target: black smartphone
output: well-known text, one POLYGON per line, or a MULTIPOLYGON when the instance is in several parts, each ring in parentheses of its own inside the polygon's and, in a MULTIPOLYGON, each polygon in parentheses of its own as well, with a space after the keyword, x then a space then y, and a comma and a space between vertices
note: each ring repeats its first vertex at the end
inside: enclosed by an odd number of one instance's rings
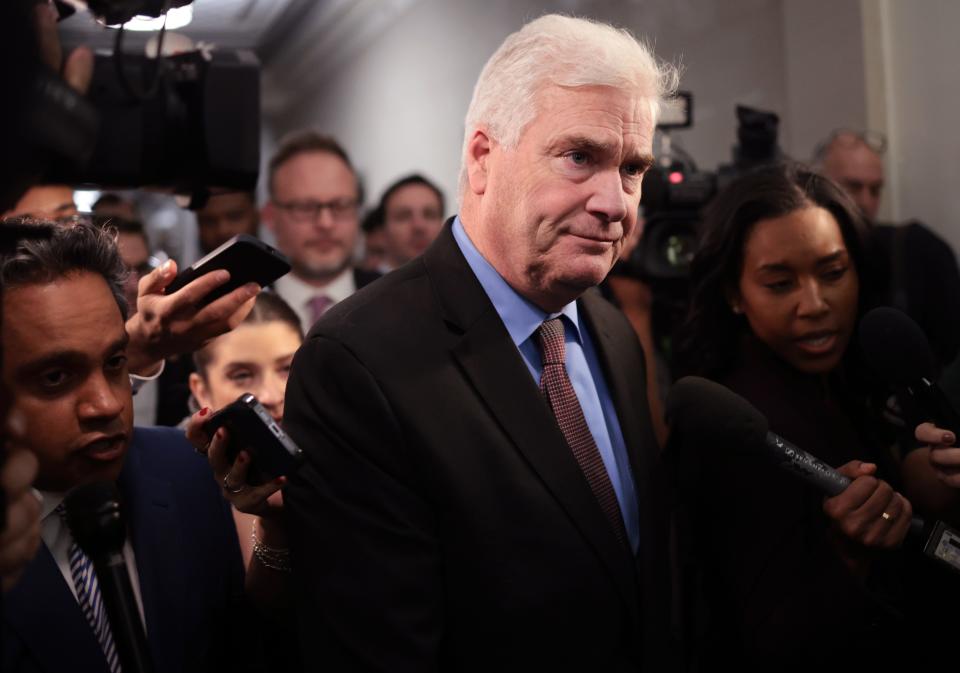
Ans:
POLYGON ((211 437, 221 427, 227 427, 229 434, 229 441, 227 446, 228 460, 232 463, 241 450, 246 449, 252 458, 247 480, 250 485, 260 485, 277 477, 287 475, 295 471, 302 460, 302 452, 252 394, 245 393, 232 403, 213 414, 204 424, 204 431, 211 437))
POLYGON ((177 291, 195 279, 214 270, 224 269, 230 272, 230 279, 223 285, 214 289, 200 303, 205 305, 250 282, 255 282, 264 287, 289 272, 291 267, 286 257, 277 250, 256 238, 247 234, 240 234, 232 238, 186 269, 179 273, 164 292, 170 294, 177 291))

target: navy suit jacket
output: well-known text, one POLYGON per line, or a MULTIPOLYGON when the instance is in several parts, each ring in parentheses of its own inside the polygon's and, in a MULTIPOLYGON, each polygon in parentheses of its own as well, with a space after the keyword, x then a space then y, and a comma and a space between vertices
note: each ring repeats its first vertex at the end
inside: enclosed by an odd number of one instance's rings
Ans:
MULTIPOLYGON (((249 663, 249 647, 227 649, 231 635, 237 639, 237 623, 242 614, 243 570, 234 520, 205 459, 195 453, 180 429, 136 428, 118 484, 121 492, 137 566, 147 635, 157 673, 217 670, 233 666, 232 657, 240 656, 249 663)), ((47 547, 43 545, 15 587, 3 597, 3 631, 1 669, 5 673, 78 671, 107 673, 106 662, 97 641, 47 547)))

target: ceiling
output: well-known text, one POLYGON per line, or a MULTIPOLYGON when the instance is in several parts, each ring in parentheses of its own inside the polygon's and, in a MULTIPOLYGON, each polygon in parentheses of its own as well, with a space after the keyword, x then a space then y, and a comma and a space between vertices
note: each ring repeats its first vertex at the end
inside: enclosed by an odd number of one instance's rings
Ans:
MULTIPOLYGON (((193 5, 193 19, 190 25, 176 31, 196 40, 210 43, 219 48, 251 48, 259 52, 279 35, 303 26, 303 20, 320 5, 326 4, 328 0, 194 0, 193 5)), ((67 46, 85 44, 95 49, 112 49, 116 32, 97 23, 89 12, 81 11, 61 23, 61 38, 67 46)), ((135 49, 142 46, 155 33, 127 31, 124 36, 125 49, 135 49)))
MULTIPOLYGON (((220 49, 253 49, 264 67, 263 106, 266 113, 293 105, 313 87, 318 87, 329 72, 360 53, 417 0, 194 0, 192 23, 175 31, 220 49)), ((84 10, 62 21, 60 34, 65 47, 70 48, 83 44, 100 51, 112 51, 117 30, 99 25, 90 13, 84 10)), ((123 50, 130 53, 142 53, 145 45, 157 33, 124 31, 123 50)))

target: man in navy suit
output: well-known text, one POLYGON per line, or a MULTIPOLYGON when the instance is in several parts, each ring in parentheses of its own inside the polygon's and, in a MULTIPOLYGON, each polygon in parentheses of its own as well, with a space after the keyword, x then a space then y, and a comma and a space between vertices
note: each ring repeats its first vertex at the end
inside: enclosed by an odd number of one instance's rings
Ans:
POLYGON ((123 551, 157 671, 243 670, 240 661, 250 662, 250 648, 227 647, 231 637, 242 639, 234 626, 242 617, 243 572, 237 537, 230 512, 204 458, 196 454, 178 430, 133 430, 131 390, 126 361, 125 305, 120 281, 123 267, 113 243, 104 233, 83 224, 56 230, 51 240, 22 243, 13 254, 0 258, 3 311, 3 382, 12 395, 11 417, 18 443, 36 454, 40 469, 35 484, 43 496, 42 547, 15 587, 3 597, 2 671, 109 671, 108 646, 82 612, 71 536, 57 508, 72 487, 94 480, 117 480, 128 522, 128 537, 123 551))

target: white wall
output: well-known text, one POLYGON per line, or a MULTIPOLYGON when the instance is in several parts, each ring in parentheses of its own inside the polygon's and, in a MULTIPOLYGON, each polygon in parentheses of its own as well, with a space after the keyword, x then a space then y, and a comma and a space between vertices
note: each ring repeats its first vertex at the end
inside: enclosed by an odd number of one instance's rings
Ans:
MULTIPOLYGON (((282 103, 273 105, 266 114, 273 138, 300 126, 315 126, 340 138, 362 173, 372 202, 386 185, 407 172, 420 171, 439 182, 453 204, 463 131, 462 122, 476 78, 485 61, 507 35, 528 20, 548 11, 573 12, 622 25, 651 41, 660 57, 684 64, 682 87, 695 93, 695 128, 678 134, 679 141, 705 169, 728 160, 735 137, 734 107, 737 102, 776 111, 785 117, 785 131, 790 127, 785 79, 784 25, 782 0, 589 0, 554 2, 527 0, 420 0, 405 7, 373 41, 333 72, 325 68, 313 81, 306 75, 298 85, 305 94, 298 100, 287 91, 282 103)), ((290 82, 268 68, 267 90, 290 82)), ((310 56, 299 40, 297 55, 301 62, 309 62, 310 56)), ((289 69, 292 62, 289 54, 279 60, 289 69)))
POLYGON ((783 0, 785 75, 787 95, 786 117, 789 124, 784 137, 784 144, 791 148, 794 157, 806 161, 812 157, 815 146, 837 128, 865 129, 867 124, 866 87, 860 4, 855 0, 783 0))
POLYGON ((888 97, 888 120, 891 145, 887 158, 887 168, 895 181, 896 193, 893 216, 897 221, 909 218, 919 219, 948 241, 956 252, 960 249, 960 139, 955 129, 960 115, 960 90, 957 67, 960 62, 960 42, 957 38, 957 29, 960 24, 960 4, 952 0, 918 0, 909 3, 886 0, 879 0, 882 4, 882 16, 890 61, 887 83, 893 94, 888 97))

